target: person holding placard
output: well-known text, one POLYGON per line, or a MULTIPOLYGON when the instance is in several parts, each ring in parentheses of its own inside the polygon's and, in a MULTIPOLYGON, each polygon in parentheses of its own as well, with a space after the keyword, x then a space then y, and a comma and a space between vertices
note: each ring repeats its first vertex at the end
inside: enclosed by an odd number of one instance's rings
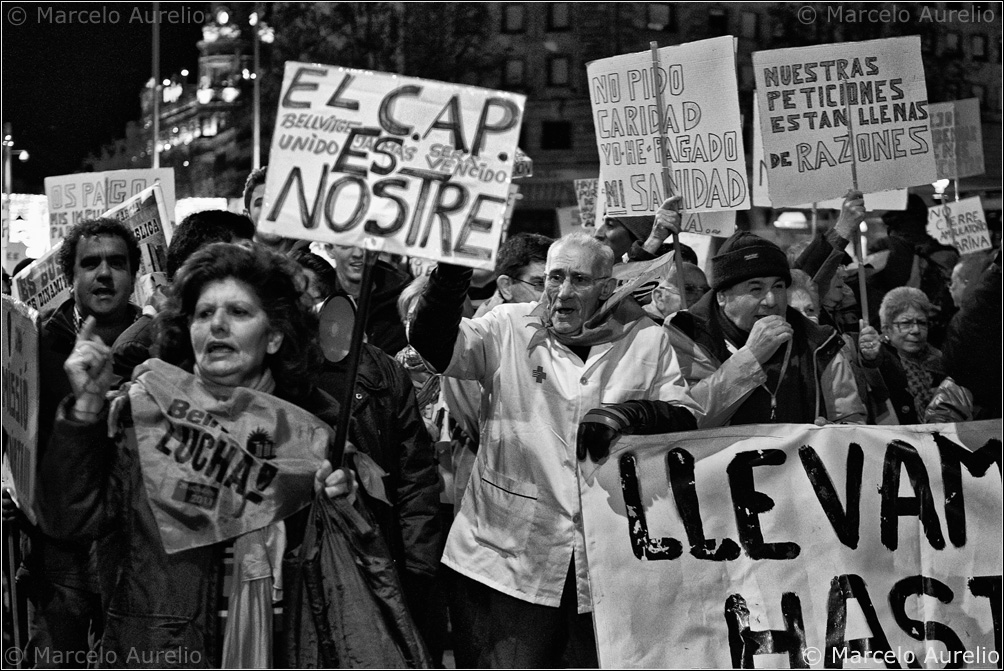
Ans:
POLYGON ((457 667, 588 667, 597 665, 580 503, 577 458, 603 459, 602 441, 592 440, 597 421, 579 428, 588 410, 609 403, 633 402, 632 411, 652 416, 652 433, 694 429, 697 406, 689 396, 666 332, 622 291, 614 302, 613 252, 584 232, 559 238, 548 250, 542 301, 502 305, 478 319, 460 319, 471 271, 441 262, 431 276, 411 324, 411 344, 439 373, 479 381, 485 388, 479 450, 468 487, 448 539, 443 561, 453 572, 458 607, 453 612, 457 667), (659 398, 661 412, 649 412, 655 402, 659 398))
POLYGON ((859 348, 864 366, 880 371, 888 393, 888 398, 899 424, 906 425, 923 423, 924 414, 937 388, 946 375, 941 352, 928 343, 928 334, 934 309, 923 291, 910 287, 898 287, 887 293, 883 299, 879 309, 882 331, 882 337, 873 326, 863 326, 859 338, 859 348))

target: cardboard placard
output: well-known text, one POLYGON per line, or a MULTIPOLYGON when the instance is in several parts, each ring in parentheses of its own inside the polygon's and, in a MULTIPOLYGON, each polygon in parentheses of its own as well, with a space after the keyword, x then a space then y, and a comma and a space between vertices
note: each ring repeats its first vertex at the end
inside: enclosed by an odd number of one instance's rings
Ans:
POLYGON ((963 177, 982 175, 985 171, 979 101, 976 97, 963 100, 940 103, 932 103, 929 107, 932 136, 937 164, 937 179, 955 179, 963 177))
MULTIPOLYGON (((144 305, 155 289, 166 284, 166 253, 167 245, 164 222, 168 220, 167 205, 159 184, 155 184, 133 196, 120 205, 96 215, 120 220, 133 231, 140 248, 141 257, 132 301, 138 305, 144 305)), ((58 264, 58 256, 62 241, 14 277, 14 296, 44 314, 70 297, 71 287, 58 264)))
POLYGON ((853 184, 852 160, 856 166, 858 186, 873 193, 934 182, 936 173, 919 36, 753 52, 753 58, 770 196, 775 207, 789 207, 841 197, 853 184), (851 116, 852 143, 848 130, 848 112, 851 116))
POLYGON ((155 184, 160 184, 168 214, 165 224, 165 234, 168 241, 173 230, 173 215, 175 207, 175 192, 174 173, 172 168, 146 168, 75 174, 44 178, 44 183, 49 205, 50 225, 50 240, 54 245, 64 238, 70 227, 83 220, 97 218, 110 209, 155 184))
POLYGON ((36 310, 6 295, 2 295, 2 321, 3 325, 2 348, 3 392, 2 424, 5 437, 3 460, 3 487, 10 491, 19 508, 33 524, 37 521, 34 509, 36 485, 38 425, 39 381, 38 359, 39 353, 39 318, 36 310))
POLYGON ((658 49, 661 70, 655 78, 651 51, 620 55, 587 63, 587 74, 600 163, 600 180, 604 186, 606 216, 654 215, 669 195, 683 195, 682 211, 698 214, 739 210, 750 208, 735 67, 735 43, 733 37, 722 37, 658 49), (662 150, 669 157, 671 181, 668 192, 663 182, 662 150), (664 104, 666 147, 661 147, 658 104, 664 104))
POLYGON ((592 229, 598 227, 597 214, 598 178, 574 179, 574 186, 578 205, 578 209, 580 220, 580 224, 584 229, 588 228, 592 229))
POLYGON ((484 269, 492 269, 502 230, 525 101, 523 95, 332 66, 287 62, 271 151, 260 230, 288 237, 371 248, 484 269))
MULTIPOLYGON (((759 207, 773 207, 769 194, 768 181, 768 172, 763 145, 763 134, 760 124, 759 99, 754 96, 753 124, 753 204, 759 207)), ((866 211, 890 210, 905 210, 908 197, 908 189, 897 189, 893 190, 864 194, 864 203, 866 211)), ((815 203, 817 209, 841 210, 844 198, 835 198, 815 203)), ((812 209, 812 203, 803 203, 791 209, 812 209)))
POLYGON ((941 244, 955 247, 961 255, 968 254, 991 248, 990 237, 980 197, 972 197, 956 201, 947 202, 928 208, 927 232, 941 244))

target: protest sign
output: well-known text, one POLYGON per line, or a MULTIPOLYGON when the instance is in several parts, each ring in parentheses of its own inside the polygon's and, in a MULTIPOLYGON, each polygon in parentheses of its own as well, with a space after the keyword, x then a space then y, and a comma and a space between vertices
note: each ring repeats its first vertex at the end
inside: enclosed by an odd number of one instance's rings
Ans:
POLYGON ((842 197, 852 185, 875 192, 933 182, 936 173, 919 36, 753 52, 753 59, 770 197, 775 207, 788 207, 842 197), (856 185, 852 164, 856 167, 856 185))
POLYGON ((50 223, 50 239, 53 245, 63 239, 71 226, 83 220, 97 218, 111 208, 155 184, 160 184, 169 217, 165 221, 165 233, 168 240, 173 229, 173 216, 175 205, 175 189, 173 168, 150 168, 75 174, 45 178, 44 183, 49 205, 50 223))
POLYGON ((941 103, 929 104, 930 123, 937 167, 937 179, 950 179, 980 175, 985 172, 979 102, 977 98, 941 103))
MULTIPOLYGON (((754 96, 753 121, 753 205, 760 207, 773 207, 768 188, 768 170, 763 147, 763 134, 760 124, 759 99, 754 96)), ((864 194, 864 203, 866 211, 890 210, 905 210, 908 196, 908 189, 897 189, 893 190, 864 194)), ((816 209, 842 210, 843 197, 816 202, 816 209)), ((805 203, 791 207, 791 209, 812 209, 813 203, 805 203)))
POLYGON ((63 273, 58 260, 58 254, 61 246, 61 242, 19 272, 13 279, 13 294, 16 299, 28 305, 41 313, 45 313, 61 304, 70 296, 71 287, 63 273))
POLYGON ((729 36, 658 49, 660 68, 655 78, 651 51, 616 56, 587 63, 587 76, 600 160, 600 177, 604 187, 606 216, 654 215, 669 196, 683 195, 682 210, 698 214, 750 208, 735 70, 735 43, 729 36), (662 152, 670 164, 671 183, 667 192, 663 177, 662 152), (665 110, 665 148, 660 131, 660 101, 665 110))
MULTIPOLYGON (((158 183, 133 196, 120 205, 96 215, 120 220, 133 231, 140 248, 141 257, 132 299, 137 305, 144 305, 155 289, 166 284, 166 250, 167 246, 164 224, 168 217, 166 202, 158 183)), ((56 307, 70 296, 71 288, 58 263, 58 256, 62 241, 14 277, 15 297, 42 313, 56 307)))
POLYGON ((928 211, 927 232, 941 244, 952 246, 962 255, 972 253, 991 248, 990 237, 983 208, 979 197, 972 197, 956 201, 948 202, 930 207, 928 211))
POLYGON ((483 269, 492 269, 501 234, 525 100, 522 95, 381 73, 329 66, 287 62, 271 151, 260 230, 282 236, 356 246, 374 246, 385 252, 428 258, 483 269))
MULTIPOLYGON (((577 206, 556 207, 556 214, 559 230, 559 235, 562 237, 576 231, 581 232, 583 231, 580 214, 577 206)), ((586 230, 588 234, 592 235, 592 231, 586 230)))
POLYGON ((134 302, 139 305, 145 305, 150 297, 157 288, 167 284, 166 268, 166 258, 167 242, 165 232, 165 224, 169 217, 166 200, 158 183, 142 191, 120 205, 106 212, 103 216, 120 220, 132 229, 140 246, 141 258, 134 294, 134 302))
POLYGON ((39 382, 38 364, 39 344, 38 313, 34 309, 3 294, 2 299, 2 321, 3 325, 2 348, 3 395, 2 425, 5 438, 3 458, 4 488, 10 491, 19 508, 35 524, 34 510, 37 456, 39 382))
POLYGON ((580 223, 583 228, 594 228, 598 226, 596 204, 597 206, 598 184, 599 180, 595 178, 590 179, 577 179, 573 181, 577 199, 580 223))
POLYGON ((868 426, 754 425, 658 436, 621 437, 600 467, 585 461, 580 482, 583 520, 600 665, 605 668, 838 668, 858 662, 886 662, 888 668, 961 666, 996 667, 999 661, 1002 554, 1001 419, 984 422, 890 427, 868 426))

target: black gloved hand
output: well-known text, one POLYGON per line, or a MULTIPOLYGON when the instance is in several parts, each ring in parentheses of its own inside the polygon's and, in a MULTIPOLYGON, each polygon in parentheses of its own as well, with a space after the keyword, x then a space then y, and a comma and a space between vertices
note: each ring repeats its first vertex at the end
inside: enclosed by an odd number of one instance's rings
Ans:
POLYGON ((594 463, 598 462, 609 455, 611 445, 624 433, 631 433, 629 423, 623 413, 618 410, 616 405, 591 409, 580 422, 577 433, 577 457, 580 461, 585 459, 587 452, 594 463))

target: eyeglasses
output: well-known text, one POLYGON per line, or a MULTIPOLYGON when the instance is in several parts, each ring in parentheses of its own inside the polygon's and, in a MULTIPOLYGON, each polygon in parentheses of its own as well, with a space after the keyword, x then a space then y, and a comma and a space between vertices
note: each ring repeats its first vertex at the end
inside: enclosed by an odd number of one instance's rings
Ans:
POLYGON ((929 322, 927 320, 917 319, 911 319, 909 320, 894 321, 893 326, 897 328, 901 332, 907 332, 911 330, 915 327, 917 327, 921 330, 927 330, 929 326, 929 322))
POLYGON ((561 271, 553 271, 547 274, 545 282, 547 287, 552 288, 560 288, 568 279, 573 289, 581 291, 591 288, 595 283, 609 278, 609 276, 595 278, 579 273, 574 273, 567 274, 561 271))
POLYGON ((545 287, 545 278, 535 278, 529 281, 516 278, 512 278, 514 281, 522 283, 530 286, 537 291, 543 291, 545 287))

